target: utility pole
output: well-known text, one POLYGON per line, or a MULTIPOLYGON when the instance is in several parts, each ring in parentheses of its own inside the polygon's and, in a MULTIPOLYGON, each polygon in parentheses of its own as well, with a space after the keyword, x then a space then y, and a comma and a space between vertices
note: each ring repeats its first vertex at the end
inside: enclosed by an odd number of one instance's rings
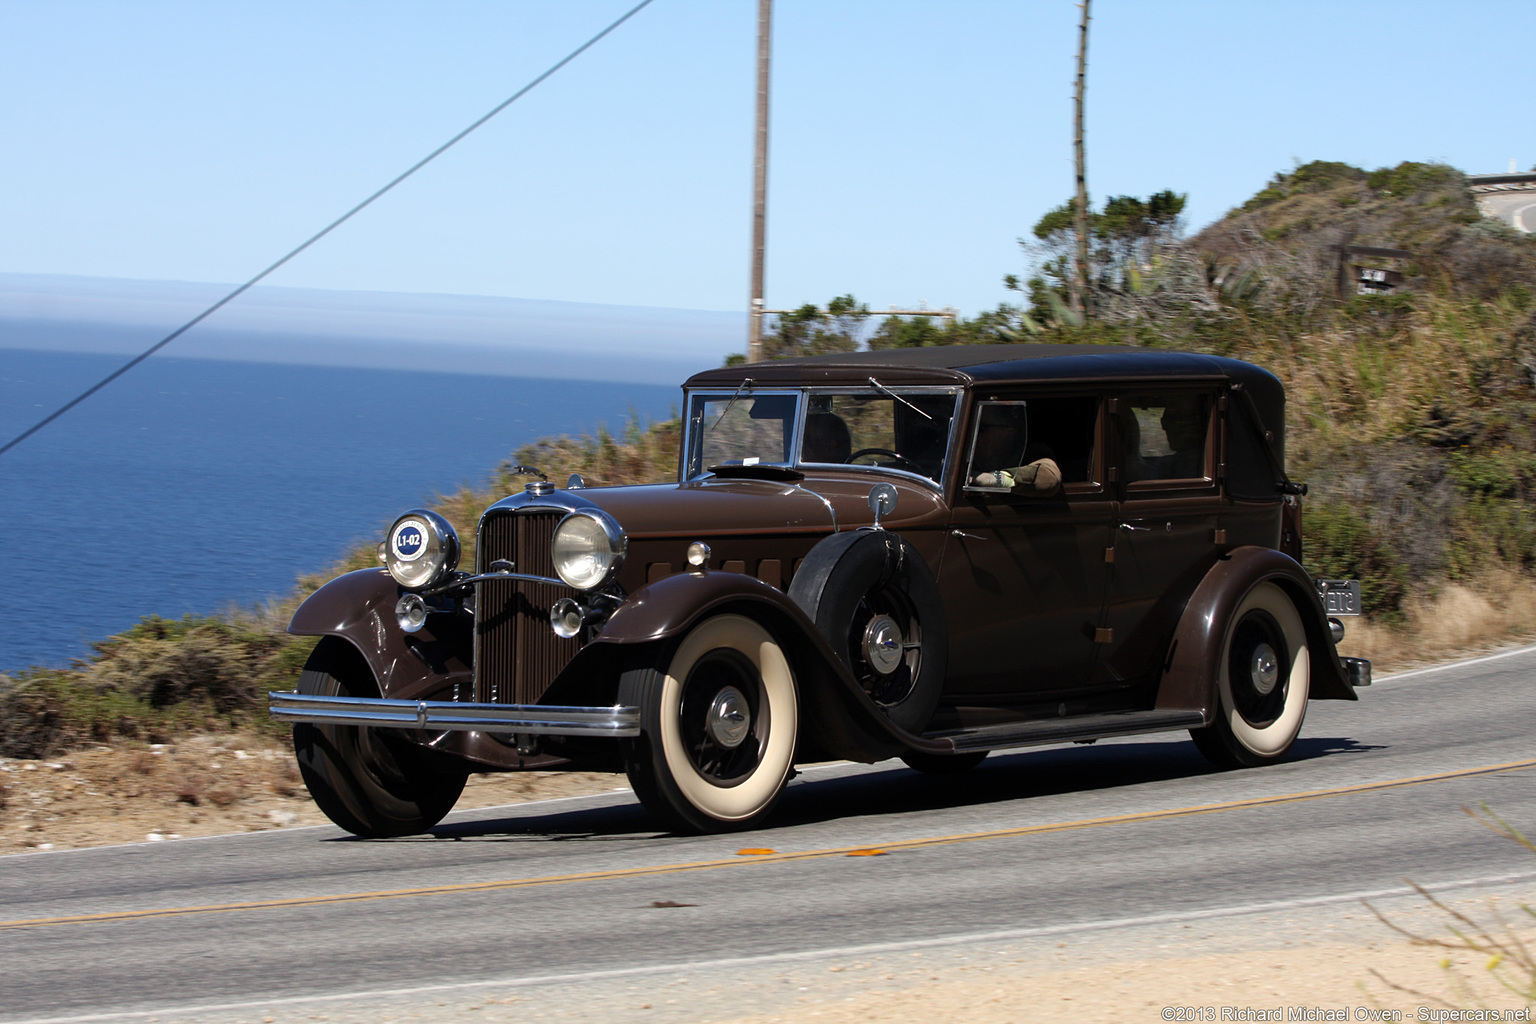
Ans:
POLYGON ((1089 299, 1088 254, 1088 204, 1086 181, 1083 118, 1090 0, 1082 0, 1080 5, 1082 11, 1075 91, 1074 144, 1076 187, 1074 203, 1074 223, 1077 240, 1076 270, 1071 296, 1074 309, 1079 315, 1086 317, 1089 299))
POLYGON ((762 339, 763 315, 768 125, 772 0, 758 0, 758 40, 754 193, 749 334, 747 350, 747 362, 755 362, 763 360, 762 339))

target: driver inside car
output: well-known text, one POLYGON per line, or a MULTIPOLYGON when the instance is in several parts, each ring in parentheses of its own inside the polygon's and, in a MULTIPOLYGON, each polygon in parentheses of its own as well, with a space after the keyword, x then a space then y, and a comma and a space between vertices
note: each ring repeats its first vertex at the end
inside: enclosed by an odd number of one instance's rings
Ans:
POLYGON ((1005 489, 1020 493, 1047 495, 1059 491, 1061 484, 1061 472, 1048 445, 1026 445, 1027 429, 1025 406, 1021 404, 992 404, 982 408, 972 455, 970 484, 979 487, 1005 489))
POLYGON ((811 411, 806 416, 801 461, 812 463, 845 463, 852 453, 851 436, 846 422, 837 414, 830 412, 811 411))

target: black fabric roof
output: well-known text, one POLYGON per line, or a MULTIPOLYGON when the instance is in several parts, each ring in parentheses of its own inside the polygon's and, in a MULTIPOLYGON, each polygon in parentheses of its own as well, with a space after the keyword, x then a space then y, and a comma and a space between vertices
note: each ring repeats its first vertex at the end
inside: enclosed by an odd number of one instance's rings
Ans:
POLYGON ((862 380, 883 370, 893 373, 893 378, 880 377, 885 382, 911 383, 924 375, 937 382, 949 379, 984 381, 1118 377, 1166 377, 1221 376, 1236 380, 1275 381, 1271 375, 1256 366, 1226 357, 1123 346, 1028 344, 1005 345, 962 345, 896 349, 802 357, 704 371, 689 379, 687 386, 738 383, 747 376, 761 382, 829 382, 835 380, 862 380))

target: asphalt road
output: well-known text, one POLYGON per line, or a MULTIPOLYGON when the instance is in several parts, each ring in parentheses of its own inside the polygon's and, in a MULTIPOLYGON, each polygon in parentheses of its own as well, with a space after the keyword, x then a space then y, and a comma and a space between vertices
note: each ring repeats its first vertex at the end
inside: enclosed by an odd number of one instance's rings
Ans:
POLYGON ((1291 761, 1264 769, 1215 773, 1180 735, 997 755, 963 778, 925 778, 896 763, 813 768, 794 781, 769 829, 719 838, 660 835, 627 793, 455 814, 430 837, 363 843, 327 827, 13 857, 0 860, 0 1022, 148 1015, 177 1020, 277 1002, 348 995, 354 1000, 555 981, 589 991, 647 976, 707 977, 853 952, 867 955, 1105 929, 1150 927, 1401 891, 1405 875, 1427 885, 1536 884, 1536 857, 1476 826, 1461 808, 1482 803, 1536 835, 1536 647, 1381 681, 1356 703, 1314 702, 1291 761))
POLYGON ((1486 215, 1498 218, 1516 229, 1526 233, 1536 232, 1536 191, 1521 190, 1517 191, 1489 193, 1478 196, 1479 205, 1486 215))

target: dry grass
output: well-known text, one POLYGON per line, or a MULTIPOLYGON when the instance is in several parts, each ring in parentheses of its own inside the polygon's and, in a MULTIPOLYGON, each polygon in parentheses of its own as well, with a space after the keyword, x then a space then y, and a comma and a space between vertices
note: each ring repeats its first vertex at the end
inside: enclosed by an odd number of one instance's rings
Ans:
POLYGON ((1448 584, 1432 595, 1409 598, 1405 604, 1406 622, 1395 629, 1361 619, 1346 622, 1347 635, 1340 647, 1341 654, 1371 659, 1375 672, 1387 672, 1536 638, 1536 582, 1512 572, 1491 572, 1468 584, 1448 584))

